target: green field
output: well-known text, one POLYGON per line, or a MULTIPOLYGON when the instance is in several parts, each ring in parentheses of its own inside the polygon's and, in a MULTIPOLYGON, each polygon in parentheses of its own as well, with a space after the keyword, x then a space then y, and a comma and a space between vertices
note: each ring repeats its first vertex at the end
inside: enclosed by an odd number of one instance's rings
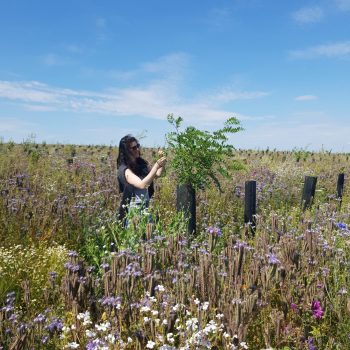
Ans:
MULTIPOLYGON (((50 145, 28 141, 21 144, 0 142, 0 349, 184 349, 348 349, 350 341, 350 280, 350 196, 349 183, 350 165, 349 154, 335 154, 329 151, 315 152, 300 149, 289 152, 266 150, 238 150, 234 157, 244 166, 229 178, 220 178, 224 192, 219 192, 214 185, 196 193, 197 213, 197 235, 189 235, 183 214, 176 212, 176 175, 169 170, 155 183, 156 192, 150 208, 155 223, 148 224, 149 213, 134 213, 126 230, 116 220, 120 199, 116 176, 117 148, 106 146, 50 145), (248 224, 244 224, 244 187, 247 180, 257 181, 257 210, 255 235, 248 224), (312 208, 304 211, 300 208, 305 175, 317 176, 317 187, 312 208), (346 174, 342 201, 336 197, 337 178, 340 173, 346 174)), ((152 164, 156 158, 156 150, 144 149, 143 156, 152 164)))

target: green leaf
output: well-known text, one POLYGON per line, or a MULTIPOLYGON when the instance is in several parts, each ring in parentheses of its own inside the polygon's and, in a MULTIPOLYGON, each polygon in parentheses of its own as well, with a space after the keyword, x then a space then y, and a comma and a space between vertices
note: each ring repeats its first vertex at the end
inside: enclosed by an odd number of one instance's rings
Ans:
POLYGON ((180 117, 174 118, 173 114, 169 114, 167 118, 169 123, 177 130, 167 134, 166 138, 171 156, 170 165, 176 174, 180 183, 188 183, 192 184, 194 188, 202 188, 208 186, 212 181, 221 192, 220 182, 216 174, 218 173, 226 178, 230 176, 229 170, 236 170, 232 167, 228 166, 232 160, 234 148, 233 145, 228 144, 228 135, 242 130, 240 123, 236 118, 232 117, 225 122, 223 128, 212 132, 197 129, 193 126, 189 126, 183 130, 179 130, 183 119, 180 117))

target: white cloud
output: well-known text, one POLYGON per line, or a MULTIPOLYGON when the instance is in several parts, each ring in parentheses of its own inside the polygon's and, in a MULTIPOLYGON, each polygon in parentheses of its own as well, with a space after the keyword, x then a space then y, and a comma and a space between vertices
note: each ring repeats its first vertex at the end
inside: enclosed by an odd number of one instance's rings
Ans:
POLYGON ((189 76, 189 69, 188 69, 191 56, 182 52, 178 52, 169 55, 165 55, 153 61, 143 63, 134 69, 128 70, 118 70, 114 69, 108 70, 84 69, 82 71, 83 74, 89 77, 97 77, 105 79, 121 81, 139 81, 152 79, 154 80, 158 79, 167 80, 169 86, 173 86, 175 84, 179 84, 184 78, 189 76))
POLYGON ((27 135, 29 134, 28 130, 32 131, 34 127, 35 128, 39 126, 37 124, 23 121, 16 118, 12 118, 0 117, 0 133, 5 133, 5 137, 7 133, 11 133, 11 135, 16 134, 18 134, 22 136, 27 135))
POLYGON ((55 54, 50 53, 46 55, 42 58, 42 61, 45 65, 52 66, 62 65, 63 63, 62 59, 57 55, 55 54))
POLYGON ((321 57, 334 58, 348 56, 350 56, 350 41, 344 41, 346 42, 341 42, 330 44, 321 45, 312 47, 302 50, 298 50, 290 52, 289 56, 293 59, 312 59, 321 57))
POLYGON ((325 120, 327 119, 327 115, 324 111, 316 110, 300 110, 302 111, 293 112, 291 115, 290 124, 293 125, 302 124, 306 119, 315 123, 320 121, 321 120, 325 120))
POLYGON ((292 16, 295 21, 301 24, 309 23, 313 23, 320 22, 324 16, 324 12, 323 12, 322 8, 321 8, 317 6, 312 6, 314 7, 306 7, 299 10, 293 13, 292 16))
POLYGON ((71 44, 71 45, 60 45, 61 51, 64 51, 63 54, 51 53, 53 52, 49 53, 43 55, 38 58, 42 64, 46 65, 47 66, 63 66, 72 64, 74 62, 72 58, 74 55, 81 54, 84 52, 83 47, 76 45, 71 44))
POLYGON ((47 55, 43 57, 43 63, 47 65, 56 65, 58 60, 56 55, 54 54, 47 54, 47 55))
MULTIPOLYGON (((182 116, 189 121, 215 122, 224 120, 233 115, 233 111, 220 107, 217 102, 225 102, 229 99, 244 99, 262 97, 264 93, 250 92, 222 95, 215 99, 205 96, 198 100, 194 97, 193 101, 177 93, 177 86, 166 80, 160 80, 144 86, 120 89, 112 89, 102 92, 87 91, 55 88, 38 82, 18 82, 0 81, 0 98, 24 102, 23 108, 38 111, 48 111, 53 110, 67 112, 107 114, 119 117, 132 116, 140 116, 163 120, 169 112, 182 116)), ((241 116, 246 119, 255 117, 241 116)))
POLYGON ((31 111, 48 112, 57 110, 53 107, 44 105, 32 105, 28 104, 30 105, 25 105, 23 106, 26 110, 31 111))
POLYGON ((335 0, 336 6, 342 11, 346 11, 350 10, 350 0, 335 0))
MULTIPOLYGON (((197 95, 192 96, 183 92, 186 88, 185 81, 188 76, 190 56, 183 53, 177 53, 161 57, 153 62, 147 62, 134 69, 139 82, 133 85, 129 82, 128 87, 111 88, 101 91, 92 91, 58 88, 34 81, 0 81, 0 98, 17 102, 23 109, 32 111, 49 113, 50 111, 91 114, 109 115, 119 117, 139 116, 154 119, 165 120, 168 113, 180 115, 188 122, 200 122, 208 124, 223 121, 234 115, 241 120, 261 120, 269 119, 269 116, 254 116, 240 115, 224 105, 231 101, 261 98, 269 94, 262 91, 243 91, 226 88, 216 89, 214 93, 210 92, 203 95, 199 90, 197 95), (145 81, 141 85, 140 81, 145 81)), ((126 72, 133 76, 132 71, 126 72)))
POLYGON ((225 29, 232 21, 232 11, 227 7, 217 7, 211 9, 204 20, 205 23, 211 28, 215 30, 219 30, 220 31, 225 29))
POLYGON ((83 46, 74 44, 66 44, 68 45, 63 45, 63 48, 67 51, 74 54, 80 54, 84 52, 84 50, 83 46))
MULTIPOLYGON (((95 143, 101 144, 118 145, 120 138, 124 135, 131 134, 140 140, 141 138, 139 134, 139 128, 132 128, 108 127, 97 127, 95 128, 79 128, 79 136, 81 140, 96 140, 95 143), (105 141, 99 141, 103 139, 105 141)), ((56 139, 60 139, 57 136, 56 139)))
POLYGON ((147 62, 141 65, 140 69, 138 71, 155 74, 160 74, 165 75, 168 77, 170 76, 177 79, 182 78, 187 69, 189 63, 190 57, 188 54, 182 53, 180 52, 160 57, 159 59, 152 62, 147 62))
POLYGON ((303 95, 295 97, 295 100, 298 101, 306 101, 317 100, 318 98, 317 96, 313 95, 303 95))
POLYGON ((259 126, 233 136, 232 141, 237 148, 257 148, 264 149, 268 147, 271 149, 290 150, 296 147, 306 147, 310 150, 330 149, 336 152, 350 152, 350 145, 348 142, 348 136, 350 132, 350 126, 341 125, 336 121, 324 120, 320 122, 314 121, 310 121, 306 122, 302 120, 294 121, 288 119, 283 122, 264 123, 259 126))
POLYGON ((49 90, 47 86, 38 82, 33 81, 27 82, 18 82, 0 81, 0 97, 12 100, 21 100, 25 102, 50 103, 52 104, 57 102, 58 96, 54 92, 49 90))
POLYGON ((228 102, 238 100, 254 99, 264 97, 269 95, 269 93, 268 92, 258 91, 251 91, 253 92, 245 91, 240 91, 229 89, 223 89, 218 93, 212 96, 212 100, 215 100, 219 102, 228 102))
POLYGON ((107 20, 106 19, 102 17, 98 17, 96 20, 96 22, 95 22, 97 27, 100 28, 105 28, 107 24, 107 20))
POLYGON ((107 22, 106 18, 102 17, 97 17, 95 20, 96 39, 100 42, 103 41, 107 40, 107 34, 108 30, 107 26, 107 22))

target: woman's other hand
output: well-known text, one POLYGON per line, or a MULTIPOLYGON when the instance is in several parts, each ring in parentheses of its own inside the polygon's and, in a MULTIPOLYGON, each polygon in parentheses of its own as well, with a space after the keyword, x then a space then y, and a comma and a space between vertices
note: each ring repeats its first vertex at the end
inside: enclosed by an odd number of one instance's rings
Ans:
POLYGON ((156 163, 157 163, 158 167, 160 168, 164 167, 167 161, 167 158, 164 156, 162 156, 162 157, 158 159, 156 163))

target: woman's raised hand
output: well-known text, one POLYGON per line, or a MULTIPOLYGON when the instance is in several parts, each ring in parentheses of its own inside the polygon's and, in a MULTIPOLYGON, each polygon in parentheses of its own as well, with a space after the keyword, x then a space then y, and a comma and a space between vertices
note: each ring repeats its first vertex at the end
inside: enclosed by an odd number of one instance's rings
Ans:
POLYGON ((167 160, 168 159, 164 156, 162 156, 162 157, 158 159, 156 163, 157 163, 160 168, 164 166, 166 164, 167 160))

